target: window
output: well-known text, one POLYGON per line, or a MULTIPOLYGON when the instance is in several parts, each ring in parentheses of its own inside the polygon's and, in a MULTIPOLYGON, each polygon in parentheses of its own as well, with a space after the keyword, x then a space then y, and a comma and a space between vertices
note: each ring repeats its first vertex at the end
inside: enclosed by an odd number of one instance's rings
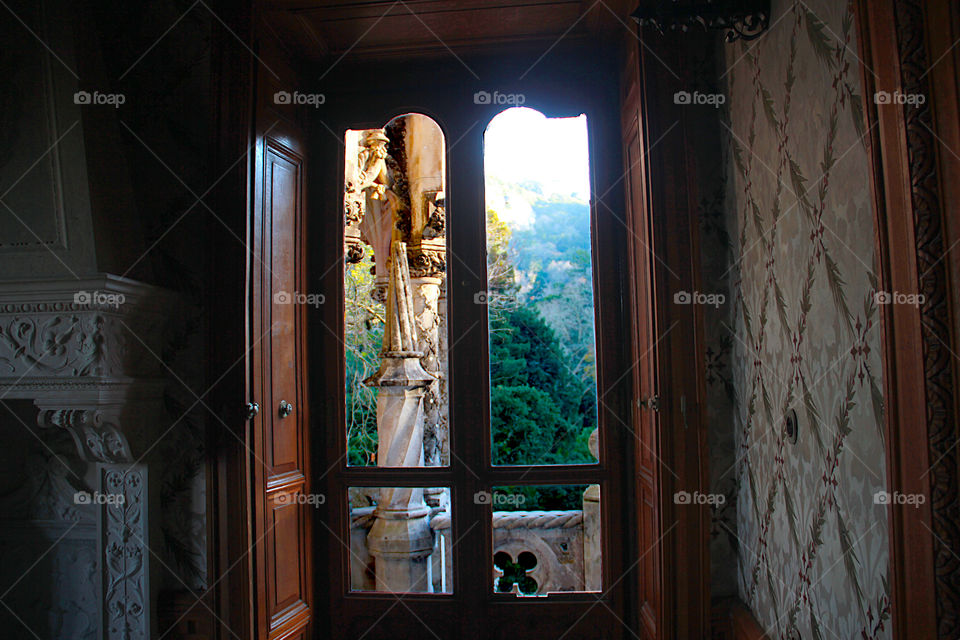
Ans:
POLYGON ((332 624, 355 625, 357 638, 373 625, 385 634, 421 617, 439 637, 455 637, 464 617, 510 602, 496 614, 506 630, 532 606, 549 605, 543 628, 562 631, 603 619, 602 629, 615 628, 625 581, 606 580, 603 573, 618 565, 632 542, 605 540, 629 519, 622 476, 633 442, 626 430, 610 433, 610 399, 604 397, 603 366, 612 349, 603 350, 599 306, 614 290, 595 284, 597 213, 592 202, 588 114, 553 119, 525 107, 489 115, 480 143, 453 138, 432 118, 415 112, 393 117, 381 127, 349 127, 344 135, 342 338, 334 347, 342 356, 343 392, 336 450, 342 459, 327 461, 328 510, 320 519, 330 534, 332 624), (466 179, 486 187, 482 192, 464 189, 466 179), (590 608, 602 597, 609 607, 590 608))

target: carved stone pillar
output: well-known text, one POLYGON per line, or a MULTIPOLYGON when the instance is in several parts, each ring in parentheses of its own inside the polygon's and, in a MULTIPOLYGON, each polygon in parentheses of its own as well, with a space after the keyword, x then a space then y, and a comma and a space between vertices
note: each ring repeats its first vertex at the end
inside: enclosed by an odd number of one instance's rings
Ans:
MULTIPOLYGON (((409 271, 405 242, 394 242, 392 249, 381 366, 378 372, 365 382, 379 388, 377 407, 378 441, 377 464, 382 467, 423 467, 424 389, 435 379, 421 367, 409 271)), ((429 524, 429 510, 424 500, 422 488, 404 488, 388 487, 380 489, 380 500, 374 513, 375 519, 367 538, 369 551, 375 559, 376 586, 378 590, 396 592, 429 591, 428 559, 433 550, 433 536, 429 524)))
MULTIPOLYGON (((425 369, 437 377, 425 394, 425 466, 438 466, 449 464, 447 444, 447 405, 445 391, 447 356, 445 328, 445 305, 441 304, 441 298, 445 293, 446 218, 444 196, 445 172, 445 143, 442 130, 431 118, 417 114, 412 114, 405 117, 404 163, 410 208, 408 231, 408 254, 414 286, 414 297, 421 348, 424 353, 421 361, 425 369)), ((434 502, 439 490, 428 490, 428 501, 434 502)))
POLYGON ((441 385, 444 377, 445 351, 441 342, 441 333, 440 298, 443 279, 436 277, 420 277, 412 279, 414 311, 420 346, 422 352, 421 363, 424 369, 435 377, 426 389, 424 396, 424 466, 438 466, 442 464, 440 457, 446 443, 446 404, 441 394, 441 385))
POLYGON ((147 468, 141 464, 99 465, 100 479, 98 494, 102 497, 98 509, 98 523, 102 568, 103 640, 146 640, 151 637, 151 591, 149 566, 151 562, 148 527, 147 490, 147 468))

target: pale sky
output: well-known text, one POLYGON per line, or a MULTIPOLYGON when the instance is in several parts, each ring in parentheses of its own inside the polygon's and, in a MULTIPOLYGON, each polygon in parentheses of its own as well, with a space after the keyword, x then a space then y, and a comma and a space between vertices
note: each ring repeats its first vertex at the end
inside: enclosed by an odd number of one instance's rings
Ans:
MULTIPOLYGON (((533 109, 520 107, 508 109, 494 118, 488 126, 484 140, 485 176, 498 178, 508 183, 516 183, 531 180, 539 182, 543 185, 545 197, 555 194, 589 201, 589 168, 587 123, 585 114, 575 118, 547 118, 533 109)), ((488 188, 487 205, 494 208, 506 222, 520 225, 529 224, 529 205, 509 198, 488 188)))

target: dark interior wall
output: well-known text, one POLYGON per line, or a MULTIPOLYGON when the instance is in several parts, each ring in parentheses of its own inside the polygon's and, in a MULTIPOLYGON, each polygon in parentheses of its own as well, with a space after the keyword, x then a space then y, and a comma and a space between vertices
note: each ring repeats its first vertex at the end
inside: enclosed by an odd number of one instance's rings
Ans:
MULTIPOLYGON (((696 175, 687 178, 697 185, 696 218, 699 227, 700 290, 704 334, 703 369, 705 391, 709 489, 719 499, 710 507, 711 515, 709 542, 711 595, 713 599, 737 596, 737 514, 738 484, 735 469, 736 451, 734 417, 739 399, 732 379, 731 360, 735 340, 731 335, 730 313, 733 305, 730 274, 734 267, 734 245, 727 226, 726 191, 728 187, 729 169, 725 163, 728 136, 723 124, 726 104, 712 103, 699 106, 686 106, 681 108, 696 110, 696 115, 688 124, 691 153, 695 156, 696 175)), ((714 97, 724 95, 723 62, 726 48, 735 46, 722 42, 722 32, 714 36, 714 47, 703 50, 690 61, 686 90, 714 97)))
MULTIPOLYGON (((210 166, 210 32, 214 17, 202 5, 173 0, 147 3, 12 3, 2 9, 5 48, 0 60, 0 115, 15 162, 0 162, 0 193, 28 226, 47 234, 46 209, 52 185, 66 214, 64 249, 32 247, 29 264, 0 273, 6 291, 20 286, 26 298, 34 293, 32 279, 65 280, 105 273, 156 286, 174 294, 161 322, 165 325, 161 347, 147 355, 165 381, 156 437, 133 455, 147 454, 152 489, 147 514, 156 535, 149 544, 155 555, 154 590, 201 589, 209 584, 207 568, 206 426, 210 417, 202 399, 207 387, 205 312, 212 282, 207 276, 208 238, 217 225, 215 215, 199 201, 217 178, 210 166), (76 101, 74 90, 121 96, 118 104, 86 104, 76 101), (47 160, 55 157, 59 163, 50 173, 47 160)), ((96 522, 70 502, 73 491, 87 489, 77 449, 65 430, 36 430, 36 408, 30 400, 18 400, 13 412, 0 408, 0 448, 31 464, 31 474, 23 474, 22 464, 3 465, 0 498, 6 503, 35 495, 33 511, 6 510, 3 522, 4 556, 36 557, 51 546, 47 561, 23 577, 9 594, 24 622, 4 618, 4 626, 30 637, 23 624, 42 637, 91 637, 97 633, 101 608, 95 546, 96 522), (82 536, 54 546, 50 531, 64 531, 75 521, 82 536), (36 548, 7 541, 24 539, 24 521, 44 523, 33 537, 36 548)), ((4 261, 17 259, 16 242, 32 243, 37 239, 3 207, 0 244, 4 261)), ((137 416, 126 427, 135 437, 137 416)), ((91 373, 75 371, 78 384, 91 373)), ((57 346, 48 344, 46 354, 55 357, 57 346)))
POLYGON ((85 126, 94 208, 99 224, 98 245, 116 247, 115 253, 124 258, 113 267, 123 274, 176 292, 181 302, 168 329, 162 358, 168 378, 163 424, 155 448, 159 466, 159 503, 152 507, 161 519, 161 540, 157 551, 164 560, 163 589, 200 589, 207 585, 205 427, 210 417, 203 400, 207 378, 205 354, 205 307, 213 282, 208 279, 208 234, 217 232, 216 213, 201 200, 216 179, 209 165, 211 108, 210 37, 213 15, 201 5, 172 0, 147 4, 93 4, 81 10, 87 40, 84 46, 88 58, 100 67, 94 89, 119 93, 127 99, 109 120, 85 126))

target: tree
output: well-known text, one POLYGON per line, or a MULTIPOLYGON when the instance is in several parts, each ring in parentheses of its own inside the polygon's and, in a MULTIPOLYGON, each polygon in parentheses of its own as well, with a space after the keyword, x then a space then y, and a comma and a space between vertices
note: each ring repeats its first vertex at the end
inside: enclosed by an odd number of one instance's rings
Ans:
POLYGON ((490 340, 491 418, 495 464, 549 464, 589 462, 591 456, 583 444, 595 422, 583 415, 582 384, 567 366, 555 334, 535 309, 522 307, 490 321, 503 325, 492 331, 490 340))

